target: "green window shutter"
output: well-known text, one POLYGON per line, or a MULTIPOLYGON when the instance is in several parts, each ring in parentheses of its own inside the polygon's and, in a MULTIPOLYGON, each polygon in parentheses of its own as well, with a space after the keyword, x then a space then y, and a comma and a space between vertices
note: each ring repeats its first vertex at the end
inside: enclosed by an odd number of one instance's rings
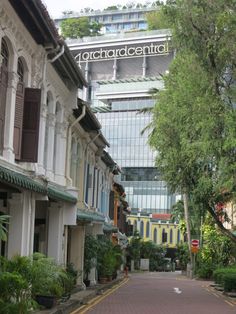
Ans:
POLYGON ((25 88, 24 105, 23 127, 22 134, 21 158, 21 161, 30 162, 37 162, 38 152, 38 147, 39 127, 40 115, 41 93, 41 89, 25 88))

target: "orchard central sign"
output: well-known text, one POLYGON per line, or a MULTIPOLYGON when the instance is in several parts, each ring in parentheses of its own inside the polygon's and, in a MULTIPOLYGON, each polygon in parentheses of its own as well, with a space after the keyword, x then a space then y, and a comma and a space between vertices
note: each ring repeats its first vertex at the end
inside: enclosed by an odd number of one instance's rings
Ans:
POLYGON ((127 45, 121 48, 113 49, 107 49, 101 48, 97 50, 93 51, 87 51, 79 53, 76 57, 76 59, 79 63, 84 62, 90 62, 106 60, 126 58, 137 57, 146 55, 149 56, 160 55, 164 55, 169 53, 169 49, 168 40, 164 43, 160 44, 156 44, 152 43, 148 45, 140 46, 127 46, 127 45))

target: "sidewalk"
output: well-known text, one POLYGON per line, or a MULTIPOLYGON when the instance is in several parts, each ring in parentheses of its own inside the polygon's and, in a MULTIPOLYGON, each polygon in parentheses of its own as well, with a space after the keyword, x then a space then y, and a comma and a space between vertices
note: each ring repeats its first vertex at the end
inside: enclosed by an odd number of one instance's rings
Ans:
POLYGON ((37 314, 68 314, 77 309, 81 306, 85 304, 97 295, 102 294, 108 289, 122 281, 124 280, 123 274, 119 274, 121 275, 112 281, 105 284, 98 284, 94 286, 90 287, 85 290, 81 290, 72 294, 70 299, 67 301, 63 303, 57 305, 51 309, 45 310, 35 311, 32 313, 37 314))

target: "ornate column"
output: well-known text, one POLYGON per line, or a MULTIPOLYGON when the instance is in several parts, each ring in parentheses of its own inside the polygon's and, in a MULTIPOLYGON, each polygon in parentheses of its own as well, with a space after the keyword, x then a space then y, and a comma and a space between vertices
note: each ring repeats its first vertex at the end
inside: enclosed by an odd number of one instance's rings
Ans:
POLYGON ((5 111, 5 119, 4 136, 4 140, 3 157, 7 159, 9 161, 13 163, 15 159, 15 157, 13 147, 14 126, 15 114, 16 93, 17 85, 19 78, 18 74, 15 72, 9 72, 8 75, 8 82, 7 95, 6 99, 7 103, 5 111))
POLYGON ((56 123, 56 127, 55 130, 56 134, 55 139, 55 156, 54 167, 55 181, 59 184, 64 185, 66 184, 65 179, 65 169, 66 151, 67 133, 68 125, 67 121, 62 123, 56 123))
POLYGON ((38 155, 38 172, 43 175, 45 175, 44 160, 45 139, 46 122, 47 110, 46 99, 44 99, 42 104, 41 107, 40 117, 39 134, 39 143, 38 148, 39 146, 38 155))
POLYGON ((53 169, 54 155, 54 143, 55 137, 54 139, 55 131, 55 125, 56 119, 54 114, 50 113, 49 113, 47 117, 48 121, 48 138, 47 145, 46 164, 46 175, 52 182, 54 179, 53 169))

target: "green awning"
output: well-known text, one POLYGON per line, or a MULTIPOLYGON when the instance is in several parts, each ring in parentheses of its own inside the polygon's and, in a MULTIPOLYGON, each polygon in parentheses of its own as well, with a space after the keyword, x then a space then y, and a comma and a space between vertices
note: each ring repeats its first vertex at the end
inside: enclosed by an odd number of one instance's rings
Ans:
POLYGON ((55 200, 64 201, 76 204, 77 202, 77 198, 72 195, 71 194, 56 187, 50 186, 48 187, 45 181, 45 185, 44 185, 25 175, 10 169, 0 166, 0 182, 13 185, 19 188, 24 189, 30 190, 35 192, 47 195, 52 199, 55 200))
POLYGON ((113 233, 118 232, 118 228, 115 226, 108 223, 104 223, 103 231, 106 233, 113 233))
POLYGON ((77 213, 77 219, 81 221, 90 222, 103 222, 105 221, 105 217, 95 212, 87 211, 78 210, 77 213))
POLYGON ((47 194, 47 187, 40 183, 32 179, 27 176, 12 170, 6 168, 2 166, 0 166, 0 182, 1 182, 14 185, 20 188, 22 188, 33 191, 38 193, 47 194))
POLYGON ((54 200, 64 201, 76 204, 78 199, 69 193, 65 191, 59 189, 55 187, 50 186, 49 188, 48 186, 48 194, 49 198, 50 198, 54 200))

